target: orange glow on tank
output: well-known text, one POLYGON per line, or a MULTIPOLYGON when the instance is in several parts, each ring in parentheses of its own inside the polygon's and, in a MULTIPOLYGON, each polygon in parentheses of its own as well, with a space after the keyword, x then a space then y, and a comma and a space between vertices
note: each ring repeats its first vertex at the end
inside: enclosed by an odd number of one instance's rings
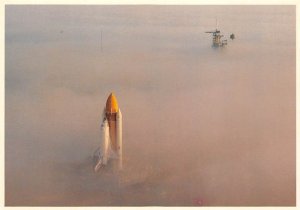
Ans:
POLYGON ((112 93, 111 93, 108 98, 106 104, 106 113, 117 113, 119 109, 118 107, 118 103, 116 98, 114 94, 112 93))

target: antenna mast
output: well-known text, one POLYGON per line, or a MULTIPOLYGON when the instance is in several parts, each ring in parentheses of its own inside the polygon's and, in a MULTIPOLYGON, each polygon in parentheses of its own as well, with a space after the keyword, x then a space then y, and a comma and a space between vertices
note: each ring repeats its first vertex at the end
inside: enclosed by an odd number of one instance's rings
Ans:
POLYGON ((103 51, 102 42, 102 29, 101 31, 101 42, 100 40, 101 44, 100 42, 101 48, 101 53, 103 51))

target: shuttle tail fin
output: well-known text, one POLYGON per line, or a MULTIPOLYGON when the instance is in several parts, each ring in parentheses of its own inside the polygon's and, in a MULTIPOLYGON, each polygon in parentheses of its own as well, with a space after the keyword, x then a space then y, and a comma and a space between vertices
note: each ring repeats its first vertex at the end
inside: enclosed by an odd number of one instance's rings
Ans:
POLYGON ((96 163, 94 169, 95 173, 96 172, 102 167, 106 165, 109 158, 109 142, 110 144, 109 135, 109 130, 108 123, 106 118, 104 118, 104 120, 101 125, 101 145, 99 149, 97 150, 95 155, 94 156, 95 160, 96 158, 96 163))

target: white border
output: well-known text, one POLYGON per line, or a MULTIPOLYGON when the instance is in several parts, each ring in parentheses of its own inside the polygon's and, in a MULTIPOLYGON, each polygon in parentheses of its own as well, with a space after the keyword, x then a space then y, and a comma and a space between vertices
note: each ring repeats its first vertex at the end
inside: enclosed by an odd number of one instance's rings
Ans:
MULTIPOLYGON (((4 89, 5 71, 4 55, 5 51, 4 45, 5 41, 4 33, 5 27, 4 21, 5 13, 5 5, 36 5, 34 4, 43 5, 119 5, 296 5, 296 40, 296 82, 296 106, 297 110, 296 115, 296 119, 300 119, 298 107, 300 103, 299 96, 299 63, 300 59, 299 54, 299 31, 300 27, 299 23, 300 19, 299 10, 299 0, 261 0, 263 1, 255 0, 213 0, 209 1, 197 0, 151 0, 153 1, 145 0, 123 0, 125 1, 117 0, 74 0, 70 1, 64 0, 6 0, 1 4, 0 17, 0 23, 3 30, 0 36, 1 40, 1 57, 2 71, 0 71, 0 95, 2 96, 0 100, 0 139, 3 143, 0 149, 0 155, 3 159, 0 163, 0 175, 2 182, 1 181, 3 187, 0 188, 0 198, 1 208, 10 209, 20 208, 25 209, 32 209, 33 207, 4 207, 4 189, 5 183, 4 179, 4 157, 4 138, 5 106, 4 108, 5 103, 4 99, 5 93, 4 89)), ((203 208, 205 209, 210 208, 217 209, 221 208, 232 209, 238 209, 242 208, 253 209, 294 209, 298 207, 294 207, 123 207, 127 209, 148 208, 153 208, 157 209, 164 208, 203 208)), ((93 209, 97 208, 106 209, 116 209, 120 207, 74 207, 76 208, 80 208, 93 209)), ((36 209, 47 209, 51 208, 66 209, 75 209, 72 207, 34 207, 36 209)), ((296 140, 299 141, 299 123, 296 124, 297 134, 296 140)), ((298 190, 299 187, 299 180, 297 175, 297 181, 296 184, 298 190)), ((297 191, 297 204, 299 204, 299 192, 297 191)), ((297 151, 299 151, 299 143, 296 144, 297 151)), ((298 163, 299 155, 297 154, 296 162, 298 163)), ((296 171, 298 176, 299 172, 298 166, 296 171)))

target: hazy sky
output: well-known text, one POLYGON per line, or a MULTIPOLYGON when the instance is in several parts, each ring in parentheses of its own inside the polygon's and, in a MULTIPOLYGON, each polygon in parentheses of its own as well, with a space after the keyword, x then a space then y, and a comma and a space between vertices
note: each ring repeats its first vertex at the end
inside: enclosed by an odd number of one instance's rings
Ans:
POLYGON ((106 206, 127 205, 184 206, 197 205, 198 201, 207 206, 260 206, 295 205, 296 199, 296 119, 295 114, 296 46, 295 6, 6 6, 5 13, 5 204, 11 206, 88 206, 93 205, 106 206), (100 116, 108 96, 113 90, 116 94, 123 116, 124 171, 120 176, 106 171, 94 175, 90 158, 99 143, 100 116), (212 49, 211 44, 211 35, 203 32, 215 30, 217 17, 218 27, 228 40, 228 45, 221 49, 212 49), (231 33, 235 34, 236 40, 228 39, 231 33))

